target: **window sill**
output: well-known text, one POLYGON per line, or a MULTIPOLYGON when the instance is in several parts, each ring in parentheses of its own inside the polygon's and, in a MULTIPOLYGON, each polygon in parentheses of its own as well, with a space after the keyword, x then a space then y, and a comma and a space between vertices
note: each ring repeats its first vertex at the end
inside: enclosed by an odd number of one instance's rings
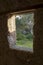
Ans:
POLYGON ((29 52, 33 52, 33 48, 29 48, 20 46, 14 45, 16 46, 10 46, 10 49, 14 49, 24 51, 29 52))

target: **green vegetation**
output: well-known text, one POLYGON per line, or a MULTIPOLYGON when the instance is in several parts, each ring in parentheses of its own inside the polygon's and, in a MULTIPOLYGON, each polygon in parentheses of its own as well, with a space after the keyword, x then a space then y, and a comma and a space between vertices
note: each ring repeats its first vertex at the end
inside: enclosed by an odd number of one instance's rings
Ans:
POLYGON ((28 13, 30 14, 16 15, 19 17, 16 17, 16 38, 17 42, 16 40, 16 45, 26 47, 33 48, 33 28, 34 18, 32 17, 34 17, 33 13, 28 13))
POLYGON ((16 42, 16 45, 24 47, 33 48, 33 43, 32 42, 34 41, 24 40, 20 40, 16 42))

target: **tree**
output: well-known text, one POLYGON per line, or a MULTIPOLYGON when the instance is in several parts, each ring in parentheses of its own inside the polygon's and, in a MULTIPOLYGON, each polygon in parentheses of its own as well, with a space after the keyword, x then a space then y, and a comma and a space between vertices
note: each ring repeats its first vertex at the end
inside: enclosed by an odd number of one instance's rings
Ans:
MULTIPOLYGON (((33 28, 34 18, 34 14, 32 13, 27 14, 29 13, 26 14, 18 15, 18 17, 16 17, 16 27, 17 37, 18 35, 22 35, 25 34, 23 35, 28 34, 32 33, 31 34, 33 33, 33 28), (21 18, 20 19, 20 17, 21 17, 21 18)), ((23 36, 21 36, 21 37, 22 37, 23 36)), ((31 36, 31 35, 30 35, 30 36, 31 36)))

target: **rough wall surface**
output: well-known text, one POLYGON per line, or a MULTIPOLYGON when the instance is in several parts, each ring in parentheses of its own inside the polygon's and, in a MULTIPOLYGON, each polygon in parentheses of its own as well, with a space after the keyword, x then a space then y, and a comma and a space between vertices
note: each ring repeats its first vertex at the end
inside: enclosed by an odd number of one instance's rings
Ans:
POLYGON ((22 51, 11 49, 9 47, 7 39, 7 16, 5 15, 0 16, 0 65, 43 65, 43 8, 40 8, 35 11, 35 15, 34 20, 35 18, 34 22, 35 20, 34 31, 34 43, 33 48, 34 46, 33 51, 34 49, 33 53, 29 52, 22 51))
POLYGON ((34 53, 35 57, 33 58, 35 58, 34 62, 35 60, 35 65, 43 65, 43 8, 39 8, 39 10, 38 8, 35 14, 35 19, 34 32, 34 36, 35 34, 34 41, 34 53))
MULTIPOLYGON (((43 8, 38 8, 40 9, 36 9, 35 14, 34 20, 35 18, 34 23, 35 21, 34 30, 34 43, 33 48, 34 46, 33 51, 34 49, 33 53, 29 52, 21 51, 13 49, 10 49, 8 44, 9 44, 7 40, 7 16, 5 15, 0 15, 0 65, 43 65, 43 8)), ((31 3, 29 1, 27 0, 25 2, 26 2, 29 3, 30 3, 30 4, 28 4, 24 3, 24 2, 24 1, 19 1, 21 0, 15 1, 15 3, 14 0, 11 0, 10 2, 7 0, 4 1, 0 0, 0 6, 1 10, 0 8, 0 13, 3 12, 7 11, 12 10, 12 9, 17 10, 17 8, 21 9, 23 8, 27 8, 26 7, 34 4, 43 3, 43 1, 41 0, 42 1, 38 0, 34 1, 32 0, 31 3), (13 3, 13 2, 14 2, 14 5, 13 3), (19 2, 20 2, 20 3, 19 4, 19 2), (22 3, 21 4, 21 2, 22 2, 22 3), (9 5, 9 3, 10 3, 10 4, 9 5), (19 7, 20 7, 21 8, 19 8, 19 7)))
POLYGON ((15 10, 13 11, 23 10, 27 8, 27 9, 34 5, 41 4, 43 4, 43 0, 0 0, 0 13, 5 12, 11 11, 15 10))

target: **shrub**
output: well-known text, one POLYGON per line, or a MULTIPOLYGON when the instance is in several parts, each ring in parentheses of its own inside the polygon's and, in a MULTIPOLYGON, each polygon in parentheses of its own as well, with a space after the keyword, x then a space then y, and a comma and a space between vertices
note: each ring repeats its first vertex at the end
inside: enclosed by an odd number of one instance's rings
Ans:
POLYGON ((33 39, 33 35, 30 33, 31 34, 27 34, 26 37, 27 39, 32 40, 33 39))

